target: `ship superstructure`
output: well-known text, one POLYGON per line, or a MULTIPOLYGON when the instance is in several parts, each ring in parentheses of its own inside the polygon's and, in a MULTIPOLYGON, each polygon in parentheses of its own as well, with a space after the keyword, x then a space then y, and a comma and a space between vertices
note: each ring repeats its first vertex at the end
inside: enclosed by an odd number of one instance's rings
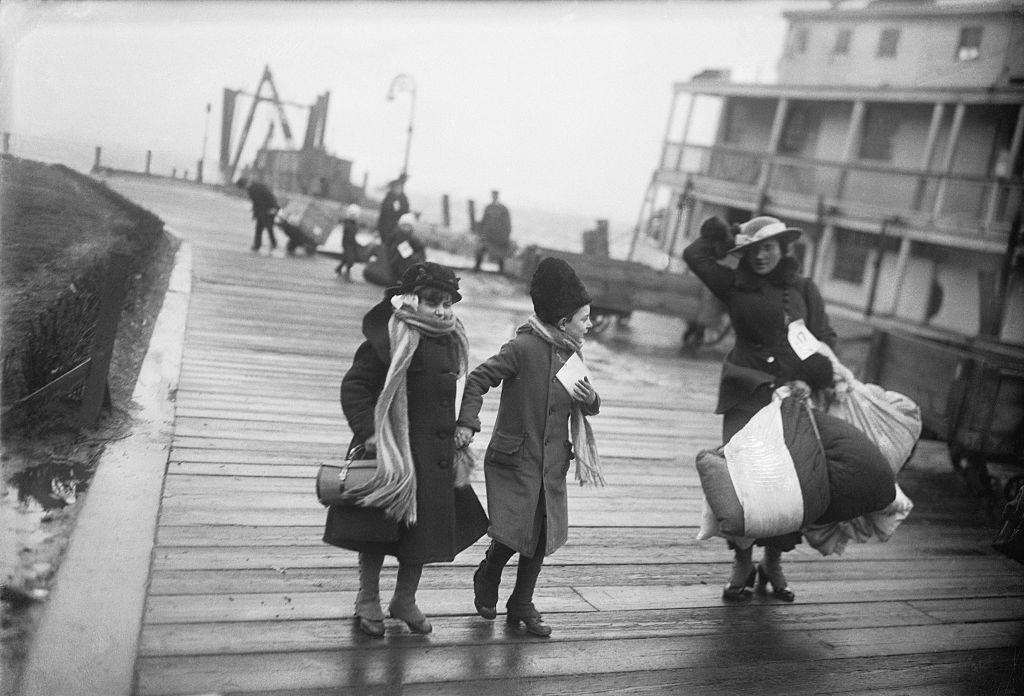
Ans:
POLYGON ((1020 241, 1024 123, 1024 2, 846 2, 783 13, 790 25, 775 84, 730 83, 727 71, 709 71, 675 85, 662 153, 641 212, 635 244, 655 245, 675 263, 705 217, 716 215, 737 223, 759 213, 774 215, 806 230, 796 252, 830 304, 866 318, 884 318, 917 329, 1024 344, 1024 285, 1020 241), (699 125, 710 121, 718 126, 703 134, 699 125))

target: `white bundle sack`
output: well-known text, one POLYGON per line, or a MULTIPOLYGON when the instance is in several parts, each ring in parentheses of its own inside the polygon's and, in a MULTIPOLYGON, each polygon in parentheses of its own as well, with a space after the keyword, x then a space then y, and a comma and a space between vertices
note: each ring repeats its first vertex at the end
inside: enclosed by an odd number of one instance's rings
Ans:
POLYGON ((773 398, 770 404, 753 416, 747 424, 725 444, 724 452, 730 476, 744 513, 744 536, 756 538, 771 536, 799 529, 803 523, 804 509, 800 483, 791 454, 787 448, 780 409, 781 399, 773 398))
POLYGON ((836 355, 823 343, 819 351, 827 356, 833 362, 835 399, 828 409, 829 414, 851 423, 872 440, 889 462, 894 473, 898 473, 910 457, 921 433, 922 421, 920 409, 914 401, 900 393, 886 390, 877 385, 863 383, 856 379, 850 370, 841 364, 836 355))

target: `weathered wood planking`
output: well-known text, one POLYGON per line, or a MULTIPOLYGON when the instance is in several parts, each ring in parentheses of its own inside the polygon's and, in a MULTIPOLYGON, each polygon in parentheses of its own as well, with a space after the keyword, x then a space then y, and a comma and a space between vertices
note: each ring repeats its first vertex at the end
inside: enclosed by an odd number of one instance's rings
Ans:
MULTIPOLYGON (((799 597, 794 605, 759 598, 747 607, 722 606, 719 596, 731 562, 723 541, 697 542, 701 494, 693 462, 698 450, 717 444, 721 421, 712 414, 721 356, 710 351, 695 358, 678 356, 679 323, 639 313, 630 330, 589 341, 585 351, 605 406, 593 422, 611 486, 601 490, 570 488, 570 540, 545 562, 536 600, 556 632, 549 641, 536 640, 474 615, 470 580, 486 538, 449 563, 426 567, 418 599, 436 626, 431 636, 412 636, 400 622, 388 621, 386 639, 374 642, 355 631, 349 617, 357 583, 356 556, 319 542, 324 513, 312 494, 316 463, 339 457, 350 437, 338 404, 338 384, 359 341, 361 316, 381 295, 379 287, 336 281, 329 259, 255 256, 247 250, 251 223, 244 202, 130 179, 113 183, 191 239, 195 281, 162 508, 137 667, 137 694, 482 694, 804 694, 837 693, 930 695, 1012 693, 1020 689, 1024 580, 1020 567, 991 551, 992 524, 945 464, 941 445, 923 444, 899 480, 917 507, 890 542, 851 545, 842 557, 823 557, 805 544, 786 556, 786 569, 799 597)), ((465 301, 457 307, 471 338, 471 361, 491 355, 530 312, 522 287, 490 276, 462 273, 465 301)), ((488 394, 474 451, 482 457, 497 406, 498 392, 488 394)), ((394 560, 387 560, 381 582, 386 593, 394 586, 394 560)), ((483 498, 483 475, 477 470, 473 484, 483 498)), ((503 582, 503 600, 515 571, 503 582)))

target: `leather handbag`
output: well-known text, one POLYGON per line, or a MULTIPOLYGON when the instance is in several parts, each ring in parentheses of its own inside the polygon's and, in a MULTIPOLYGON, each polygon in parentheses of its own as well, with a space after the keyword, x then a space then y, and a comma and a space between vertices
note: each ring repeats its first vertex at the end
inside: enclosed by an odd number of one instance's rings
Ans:
POLYGON ((360 487, 371 479, 376 472, 377 460, 360 458, 365 452, 364 448, 360 445, 349 451, 345 461, 342 465, 322 464, 318 471, 316 482, 316 491, 319 502, 324 506, 337 505, 354 505, 356 500, 348 491, 360 487))

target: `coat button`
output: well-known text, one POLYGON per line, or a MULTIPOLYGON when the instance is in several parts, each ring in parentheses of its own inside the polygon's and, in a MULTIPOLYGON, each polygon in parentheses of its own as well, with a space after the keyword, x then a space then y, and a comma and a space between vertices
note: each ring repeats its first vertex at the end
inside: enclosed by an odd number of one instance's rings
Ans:
POLYGON ((451 404, 451 400, 447 398, 442 398, 439 403, 442 407, 446 407, 450 405, 451 404))
POLYGON ((442 459, 437 462, 437 466, 441 469, 446 469, 450 468, 451 464, 448 460, 442 459))
POLYGON ((442 440, 447 438, 449 434, 445 431, 440 430, 438 431, 437 432, 437 437, 442 440))
POLYGON ((768 356, 766 360, 766 362, 770 363, 774 363, 775 359, 774 356, 768 356))
POLYGON ((553 377, 551 381, 553 382, 551 383, 556 383, 558 381, 557 378, 558 377, 553 377))

